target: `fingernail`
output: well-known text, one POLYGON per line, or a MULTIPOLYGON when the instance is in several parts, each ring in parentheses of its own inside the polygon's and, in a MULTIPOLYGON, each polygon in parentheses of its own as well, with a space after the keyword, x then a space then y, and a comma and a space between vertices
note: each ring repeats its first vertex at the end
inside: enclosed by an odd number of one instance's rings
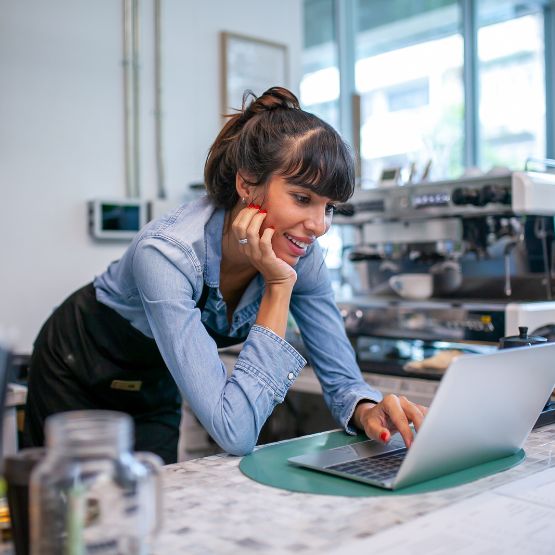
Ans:
POLYGON ((387 431, 386 433, 385 431, 381 433, 380 438, 383 442, 386 442, 388 437, 387 431))
POLYGON ((258 209, 256 210, 260 210, 261 206, 256 204, 252 206, 254 207, 252 208, 258 209))
POLYGON ((275 227, 273 226, 269 226, 267 227, 273 230, 275 230, 275 227))
POLYGON ((264 209, 260 209, 259 212, 259 213, 264 214, 268 213, 266 212, 268 211, 264 209))
POLYGON ((250 203, 247 208, 253 208, 256 206, 252 203, 250 203))

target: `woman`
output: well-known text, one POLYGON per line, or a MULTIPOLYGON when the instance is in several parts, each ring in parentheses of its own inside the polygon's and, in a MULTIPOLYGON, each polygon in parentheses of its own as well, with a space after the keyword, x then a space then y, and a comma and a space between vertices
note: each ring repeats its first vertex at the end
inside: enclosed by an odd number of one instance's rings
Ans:
POLYGON ((243 110, 229 119, 209 151, 205 168, 207 196, 145 226, 122 256, 90 284, 75 293, 58 308, 43 327, 37 339, 31 363, 25 435, 31 445, 42 445, 44 419, 50 414, 66 410, 100 408, 126 411, 135 418, 136 448, 156 452, 168 463, 176 460, 181 394, 220 448, 238 456, 252 451, 262 425, 285 394, 307 361, 284 339, 289 309, 296 320, 332 414, 350 434, 363 429, 368 436, 386 442, 398 429, 409 446, 412 440, 409 421, 418 429, 427 409, 392 395, 383 398, 363 381, 337 309, 317 238, 329 229, 336 202, 346 201, 354 191, 353 159, 336 131, 317 117, 301 110, 294 94, 276 86, 243 105, 243 110), (229 378, 216 348, 244 342, 233 372, 229 378))

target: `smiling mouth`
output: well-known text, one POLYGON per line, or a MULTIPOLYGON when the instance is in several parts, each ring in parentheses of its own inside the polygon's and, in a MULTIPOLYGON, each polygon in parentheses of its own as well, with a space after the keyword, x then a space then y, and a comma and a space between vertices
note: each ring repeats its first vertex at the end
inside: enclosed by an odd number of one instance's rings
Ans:
POLYGON ((305 243, 298 240, 286 233, 284 233, 284 236, 294 245, 299 248, 303 250, 306 250, 309 245, 308 243, 305 243))

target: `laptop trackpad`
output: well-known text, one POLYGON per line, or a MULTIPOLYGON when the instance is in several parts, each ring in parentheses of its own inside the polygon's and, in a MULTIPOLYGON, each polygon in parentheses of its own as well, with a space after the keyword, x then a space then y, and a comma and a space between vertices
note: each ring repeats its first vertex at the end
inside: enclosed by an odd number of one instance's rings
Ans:
POLYGON ((365 441, 345 446, 330 449, 320 452, 307 454, 297 457, 290 458, 289 461, 293 463, 300 462, 304 464, 315 464, 325 467, 345 462, 378 455, 384 453, 397 450, 406 446, 399 433, 395 433, 392 437, 388 444, 384 445, 376 441, 372 440, 365 441))

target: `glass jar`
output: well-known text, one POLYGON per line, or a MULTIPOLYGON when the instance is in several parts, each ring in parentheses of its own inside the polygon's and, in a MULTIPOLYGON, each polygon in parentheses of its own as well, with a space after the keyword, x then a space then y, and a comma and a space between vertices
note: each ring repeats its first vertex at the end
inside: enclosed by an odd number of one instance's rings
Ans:
POLYGON ((128 415, 116 412, 91 410, 66 412, 51 416, 46 421, 45 431, 47 447, 46 457, 32 472, 30 486, 31 555, 83 555, 91 553, 102 555, 132 555, 149 553, 155 535, 161 527, 161 492, 160 475, 161 459, 150 453, 132 453, 133 421, 128 415))

